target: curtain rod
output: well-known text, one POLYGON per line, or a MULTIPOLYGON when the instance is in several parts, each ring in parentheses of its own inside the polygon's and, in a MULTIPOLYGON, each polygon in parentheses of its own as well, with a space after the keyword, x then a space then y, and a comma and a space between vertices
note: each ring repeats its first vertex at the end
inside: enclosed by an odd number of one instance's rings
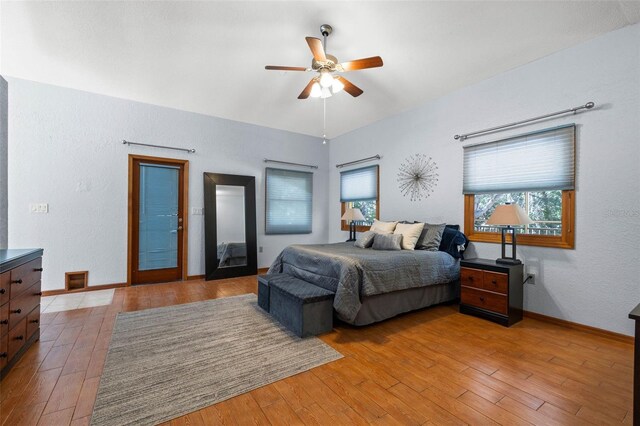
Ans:
POLYGON ((298 163, 289 162, 276 160, 267 159, 263 159, 265 163, 276 163, 290 165, 295 166, 306 167, 314 169, 318 169, 318 165, 310 165, 298 163))
POLYGON ((361 163, 374 160, 378 160, 382 157, 378 154, 376 154, 376 155, 358 160, 353 161, 336 165, 337 168, 341 168, 343 167, 361 163))
POLYGON ((518 125, 543 119, 572 112, 574 114, 583 109, 589 110, 595 107, 595 102, 588 102, 581 106, 575 107, 552 113, 532 118, 511 123, 486 129, 465 134, 459 135, 455 135, 454 138, 456 140, 463 141, 470 137, 479 136, 490 132, 516 126, 518 125))
POLYGON ((122 143, 126 145, 134 145, 152 147, 167 149, 176 150, 182 151, 190 153, 195 153, 196 151, 195 149, 191 149, 175 147, 164 146, 151 144, 138 143, 125 140, 122 140, 122 143))

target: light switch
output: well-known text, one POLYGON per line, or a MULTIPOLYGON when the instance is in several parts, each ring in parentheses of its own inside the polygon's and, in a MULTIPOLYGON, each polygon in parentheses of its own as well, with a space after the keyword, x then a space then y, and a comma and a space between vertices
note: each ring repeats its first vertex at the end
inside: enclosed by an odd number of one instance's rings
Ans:
POLYGON ((33 203, 29 204, 29 211, 32 213, 48 213, 48 203, 33 203))

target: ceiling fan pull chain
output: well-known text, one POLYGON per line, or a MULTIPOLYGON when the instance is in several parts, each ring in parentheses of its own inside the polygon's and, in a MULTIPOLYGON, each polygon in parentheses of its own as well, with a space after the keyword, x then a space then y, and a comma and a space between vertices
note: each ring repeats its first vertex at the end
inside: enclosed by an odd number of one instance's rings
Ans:
POLYGON ((326 98, 324 98, 323 101, 323 144, 324 146, 327 142, 326 137, 326 98))

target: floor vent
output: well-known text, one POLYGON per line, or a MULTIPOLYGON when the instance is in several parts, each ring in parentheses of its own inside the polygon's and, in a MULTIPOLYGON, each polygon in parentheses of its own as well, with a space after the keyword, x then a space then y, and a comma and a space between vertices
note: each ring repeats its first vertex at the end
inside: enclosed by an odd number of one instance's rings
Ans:
POLYGON ((87 288, 88 278, 88 271, 79 271, 75 272, 65 272, 65 290, 70 291, 79 290, 87 288))

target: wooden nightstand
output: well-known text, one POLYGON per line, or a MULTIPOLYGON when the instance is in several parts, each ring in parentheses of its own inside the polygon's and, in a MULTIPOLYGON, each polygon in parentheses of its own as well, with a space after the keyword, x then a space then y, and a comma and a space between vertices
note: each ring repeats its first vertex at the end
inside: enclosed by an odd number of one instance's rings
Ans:
POLYGON ((461 261, 461 291, 460 312, 466 314, 477 316, 509 327, 522 319, 523 301, 523 265, 510 265, 500 264, 493 260, 476 258, 461 261))

